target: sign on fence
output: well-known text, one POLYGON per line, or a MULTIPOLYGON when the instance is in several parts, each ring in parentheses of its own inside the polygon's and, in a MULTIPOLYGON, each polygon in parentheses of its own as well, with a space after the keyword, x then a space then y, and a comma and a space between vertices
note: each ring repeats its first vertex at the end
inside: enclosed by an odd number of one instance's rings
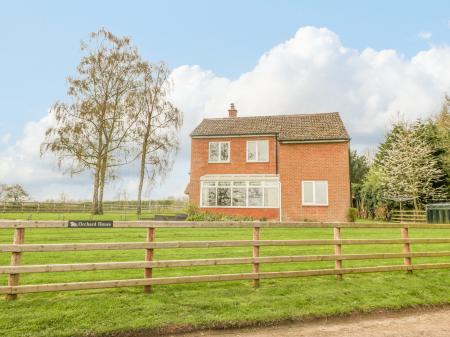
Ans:
POLYGON ((113 221, 97 221, 73 220, 69 220, 68 225, 69 228, 109 228, 113 227, 113 221))

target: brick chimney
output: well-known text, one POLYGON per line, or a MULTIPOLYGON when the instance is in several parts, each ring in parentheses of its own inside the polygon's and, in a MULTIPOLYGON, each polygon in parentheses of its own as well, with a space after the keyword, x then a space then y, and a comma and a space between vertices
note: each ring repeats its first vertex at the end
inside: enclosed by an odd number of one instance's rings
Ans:
POLYGON ((235 108, 234 103, 231 103, 230 106, 229 111, 228 109, 229 116, 227 117, 232 118, 236 118, 237 116, 237 110, 235 108))

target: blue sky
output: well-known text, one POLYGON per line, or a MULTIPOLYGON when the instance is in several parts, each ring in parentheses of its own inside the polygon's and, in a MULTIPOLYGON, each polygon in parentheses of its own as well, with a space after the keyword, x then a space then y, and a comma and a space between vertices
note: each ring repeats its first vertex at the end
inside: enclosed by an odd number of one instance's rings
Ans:
MULTIPOLYGON (((23 130, 27 123, 39 121, 46 116, 50 106, 58 100, 65 100, 66 77, 73 73, 80 58, 79 41, 88 37, 90 32, 104 26, 116 34, 131 36, 145 58, 154 61, 163 60, 182 77, 198 78, 196 71, 216 82, 223 79, 238 86, 242 74, 251 74, 261 62, 261 57, 270 53, 273 48, 292 39, 302 27, 324 27, 334 35, 322 32, 317 35, 319 40, 324 34, 344 48, 354 50, 365 61, 373 56, 363 55, 363 51, 369 48, 377 53, 378 57, 385 57, 395 64, 404 62, 406 69, 414 57, 425 51, 434 52, 420 64, 434 79, 439 70, 431 70, 429 65, 438 62, 443 66, 447 59, 446 49, 450 43, 450 1, 238 1, 223 1, 2 1, 0 9, 0 29, 2 36, 0 59, 0 153, 18 151, 14 146, 23 141, 24 135, 31 132, 35 124, 28 124, 28 130, 23 130), (393 49, 395 57, 385 51, 393 49), (200 70, 192 69, 197 64, 200 70), (185 71, 183 66, 192 67, 185 71)), ((378 103, 391 94, 372 92, 367 98, 356 99, 362 107, 377 105, 378 117, 388 112, 392 114, 397 105, 387 100, 385 105, 378 103)), ((357 147, 362 148, 373 144, 380 138, 381 130, 354 130, 357 147)), ((301 103, 304 108, 337 110, 332 104, 318 104, 305 99, 301 103)), ((437 107, 429 104, 430 98, 424 97, 419 104, 427 113, 437 107)), ((446 84, 438 83, 433 98, 447 91, 446 84)), ((346 105, 340 103, 335 106, 344 111, 344 121, 352 122, 354 115, 345 115, 346 105)), ((186 113, 199 106, 208 106, 207 99, 193 106, 185 105, 186 113)), ((307 40, 309 35, 305 33, 298 40, 314 45, 314 40, 307 40)), ((357 89, 349 84, 344 88, 347 95, 357 89)), ((327 74, 339 73, 338 65, 331 70, 327 68, 327 74)), ((0 180, 11 180, 10 176, 4 177, 0 166, 0 180)), ((315 96, 320 94, 321 85, 316 83, 317 88, 315 96)), ((254 107, 241 99, 244 107, 254 107)), ((196 91, 194 95, 202 96, 204 92, 196 91)), ((303 110, 295 107, 289 113, 303 110)), ((399 70, 397 78, 401 78, 401 72, 409 70, 399 70)), ((424 77, 415 73, 414 78, 424 77)), ((416 82, 409 87, 418 87, 416 82)), ((371 83, 366 86, 370 88, 375 84, 371 83)), ((431 79, 423 79, 422 84, 431 79)), ((38 185, 30 188, 40 189, 38 185)))
POLYGON ((448 22, 450 18, 450 2, 446 1, 229 1, 24 1, 3 1, 0 13, 0 30, 3 36, 0 57, 0 132, 10 132, 14 138, 19 137, 25 122, 42 117, 53 102, 65 97, 65 78, 73 72, 79 59, 79 41, 87 37, 90 32, 104 26, 117 34, 131 36, 145 57, 152 60, 164 60, 173 68, 185 64, 198 65, 219 75, 234 78, 254 67, 259 57, 272 46, 291 37, 299 27, 309 25, 328 28, 338 34, 345 45, 361 50, 369 46, 377 50, 393 48, 406 56, 411 56, 431 42, 417 37, 418 32, 432 32, 432 44, 448 43, 450 38, 448 22))

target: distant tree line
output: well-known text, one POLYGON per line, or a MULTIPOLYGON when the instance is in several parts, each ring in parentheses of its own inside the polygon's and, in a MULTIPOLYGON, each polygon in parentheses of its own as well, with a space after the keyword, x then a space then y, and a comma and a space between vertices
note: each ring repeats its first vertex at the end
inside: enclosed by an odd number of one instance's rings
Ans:
POLYGON ((84 54, 77 68, 77 75, 68 78, 68 101, 54 103, 53 110, 57 124, 46 131, 46 138, 41 147, 42 154, 49 152, 55 155, 62 170, 71 175, 87 172, 91 173, 93 179, 92 214, 103 214, 103 203, 105 184, 117 178, 120 167, 138 161, 138 175, 137 214, 141 213, 142 190, 145 182, 152 184, 158 176, 163 177, 172 167, 174 155, 179 148, 178 131, 182 124, 183 117, 181 111, 171 103, 168 96, 171 88, 169 77, 169 70, 164 63, 151 63, 143 59, 128 37, 117 37, 105 29, 92 33, 89 40, 81 43, 81 49, 84 54))
POLYGON ((400 207, 411 208, 417 210, 423 209, 426 204, 436 202, 448 200, 450 188, 450 97, 445 96, 441 111, 435 116, 427 120, 418 120, 414 122, 397 122, 386 135, 384 140, 379 146, 373 162, 369 162, 367 157, 359 154, 355 151, 351 151, 351 170, 353 206, 357 208, 361 217, 384 220, 389 218, 392 209, 400 207))

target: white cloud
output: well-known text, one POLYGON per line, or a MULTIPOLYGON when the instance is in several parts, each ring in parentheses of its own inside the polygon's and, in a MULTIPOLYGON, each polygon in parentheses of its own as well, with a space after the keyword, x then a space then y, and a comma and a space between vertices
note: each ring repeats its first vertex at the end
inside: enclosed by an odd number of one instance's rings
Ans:
POLYGON ((74 199, 89 196, 89 181, 85 175, 71 179, 60 172, 57 166, 55 159, 51 155, 40 156, 40 145, 44 138, 45 130, 54 123, 53 115, 50 113, 37 122, 30 122, 25 125, 24 130, 24 136, 0 154, 0 183, 18 183, 23 184, 30 193, 32 198, 41 199, 56 198, 60 192, 64 192, 74 199))
MULTIPOLYGON (((216 76, 212 71, 203 69, 199 66, 184 66, 174 69, 171 75, 174 85, 172 99, 184 113, 185 122, 180 134, 182 147, 172 172, 161 186, 157 186, 149 196, 156 198, 171 195, 181 195, 188 180, 190 149, 189 133, 204 117, 225 117, 229 102, 235 102, 239 116, 339 111, 352 137, 352 146, 361 149, 375 146, 399 112, 407 119, 426 118, 439 109, 444 93, 450 91, 450 47, 445 46, 433 47, 420 52, 409 60, 394 50, 377 51, 370 48, 360 51, 344 46, 336 34, 325 28, 304 27, 298 30, 293 38, 276 46, 261 56, 255 67, 235 80, 216 76)), ((50 158, 39 159, 38 146, 43 136, 43 130, 52 122, 48 116, 37 122, 26 125, 24 138, 0 155, 0 181, 19 181, 28 187, 35 196, 55 195, 62 190, 75 197, 90 196, 89 176, 85 176, 72 180, 61 175, 50 158)), ((113 197, 125 191, 130 199, 135 195, 135 179, 130 168, 125 177, 115 182, 108 188, 107 197, 113 197)))
POLYGON ((450 89, 450 47, 434 47, 419 53, 411 59, 407 59, 393 50, 376 51, 370 48, 360 51, 343 46, 338 36, 326 28, 305 27, 300 29, 293 38, 273 48, 262 56, 255 68, 233 81, 215 76, 211 71, 204 70, 197 66, 184 66, 173 70, 172 77, 175 84, 174 99, 187 115, 184 128, 185 135, 204 117, 225 117, 229 102, 235 102, 241 116, 287 113, 302 113, 328 111, 339 111, 350 132, 356 146, 373 145, 375 141, 395 117, 398 111, 410 119, 425 118, 438 109, 444 93, 450 89))
POLYGON ((6 133, 0 136, 0 144, 6 144, 10 141, 11 137, 11 133, 6 133))
POLYGON ((427 40, 431 39, 432 35, 432 33, 427 31, 422 31, 417 34, 417 38, 418 37, 422 39, 427 40))

